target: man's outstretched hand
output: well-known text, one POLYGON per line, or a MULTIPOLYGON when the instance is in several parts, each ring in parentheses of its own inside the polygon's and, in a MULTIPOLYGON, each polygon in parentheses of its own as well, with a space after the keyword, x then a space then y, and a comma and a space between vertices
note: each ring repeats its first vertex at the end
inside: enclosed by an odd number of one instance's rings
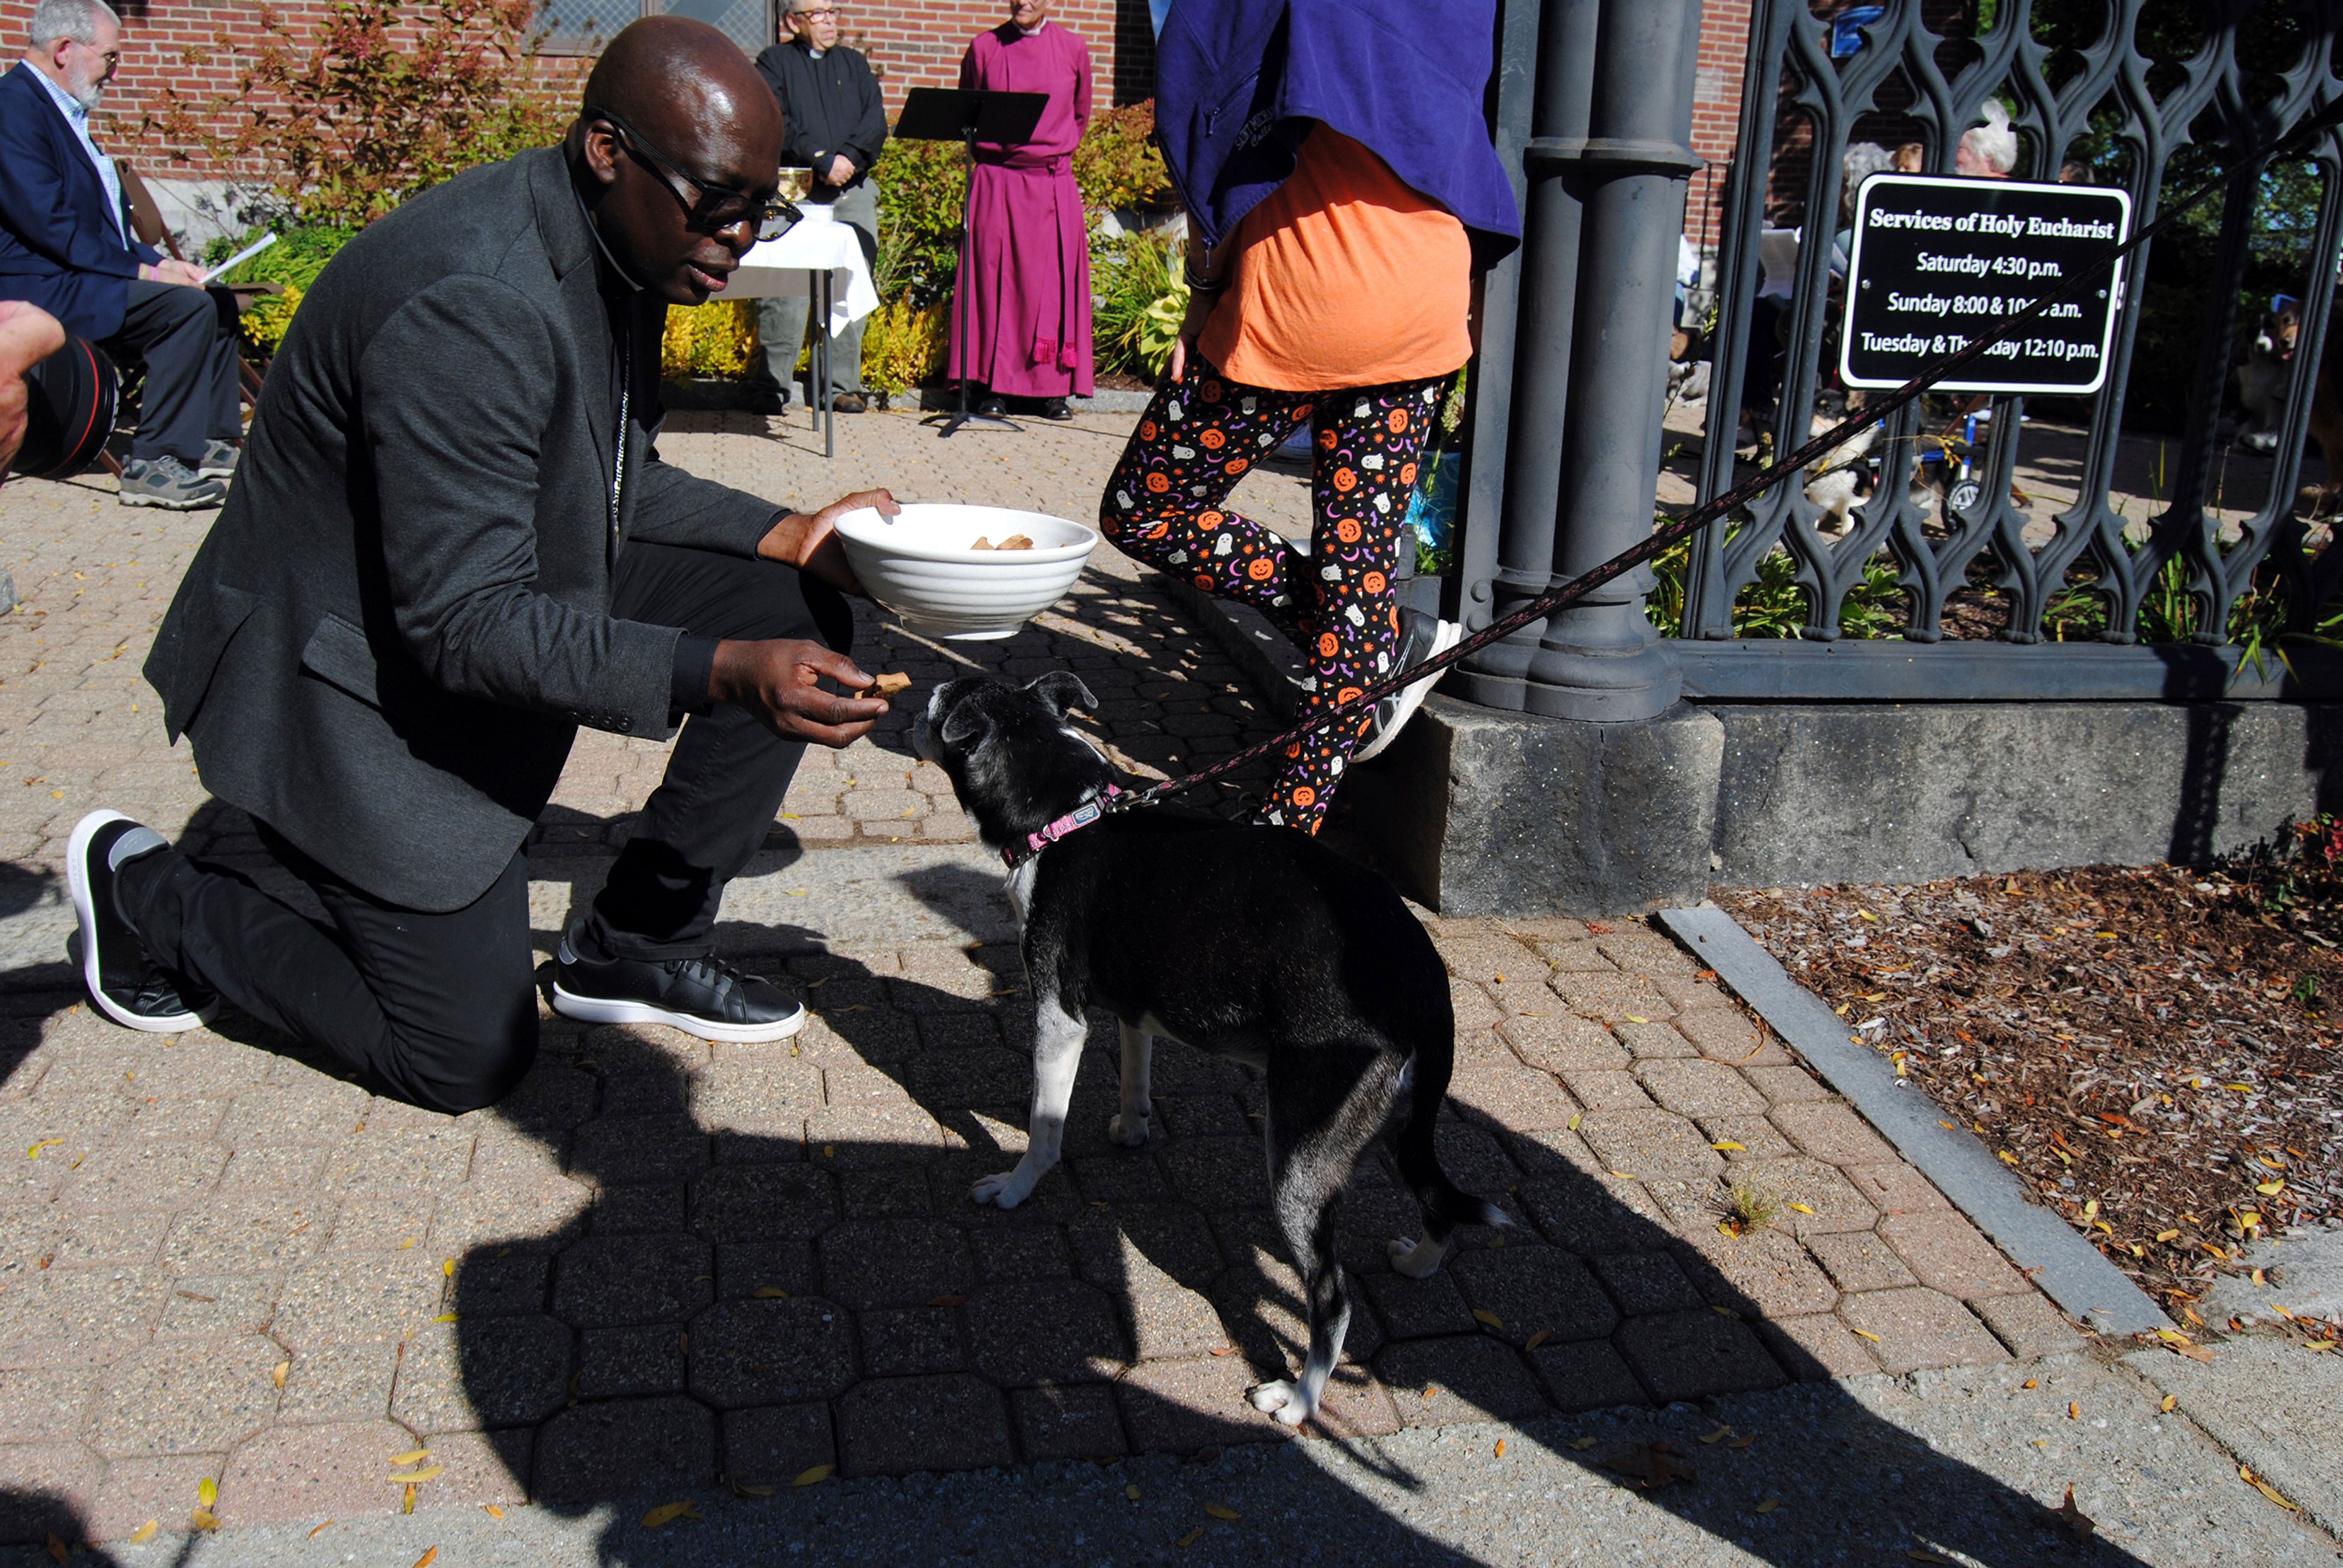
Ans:
POLYGON ((862 592, 835 533, 835 520, 844 513, 867 507, 875 508, 883 516, 894 516, 901 509, 888 489, 879 488, 851 493, 813 514, 785 513, 758 545, 758 554, 764 558, 784 562, 849 592, 862 592))
POLYGON ((874 680, 847 658, 817 642, 799 639, 733 640, 719 642, 710 681, 710 696, 745 707, 779 737, 840 748, 863 736, 890 707, 884 699, 845 697, 822 689, 818 680, 826 676, 850 691, 870 688, 874 680))

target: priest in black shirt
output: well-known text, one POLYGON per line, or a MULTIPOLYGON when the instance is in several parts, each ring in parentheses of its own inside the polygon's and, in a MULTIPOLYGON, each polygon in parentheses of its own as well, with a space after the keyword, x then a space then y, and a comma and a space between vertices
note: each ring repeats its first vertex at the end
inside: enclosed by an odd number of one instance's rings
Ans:
MULTIPOLYGON (((867 259, 875 265, 877 251, 877 191, 868 176, 889 135, 878 80, 862 53, 840 45, 840 10, 827 0, 790 0, 781 24, 787 37, 761 52, 755 65, 780 102, 786 125, 785 164, 812 170, 809 204, 832 206, 838 220, 856 229, 867 259)), ((768 377, 777 389, 789 384, 805 333, 810 304, 802 291, 760 300, 759 320, 768 377)), ((860 375, 861 324, 857 321, 832 340, 830 395, 839 412, 861 413, 866 407, 860 375)))

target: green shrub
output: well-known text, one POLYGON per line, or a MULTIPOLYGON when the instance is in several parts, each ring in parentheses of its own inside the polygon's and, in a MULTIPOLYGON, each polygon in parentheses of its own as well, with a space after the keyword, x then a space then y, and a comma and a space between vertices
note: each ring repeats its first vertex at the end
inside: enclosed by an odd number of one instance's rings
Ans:
POLYGON ((874 281, 883 301, 907 300, 915 309, 939 304, 950 298, 956 274, 967 175, 964 149, 951 143, 890 139, 872 172, 878 185, 879 243, 874 281))
POLYGON ((1189 292, 1182 276, 1180 243, 1148 234, 1092 238, 1092 332, 1096 367, 1101 370, 1122 369, 1150 381, 1162 374, 1188 305, 1189 292))
POLYGON ((1072 158, 1072 171, 1086 207, 1093 211, 1138 208, 1159 208, 1170 205, 1174 195, 1161 154, 1154 141, 1154 103, 1151 99, 1121 108, 1096 110, 1072 158))
MULTIPOLYGON (((222 281, 232 284, 267 282, 283 285, 284 293, 261 298, 243 317, 239 327, 247 341, 266 357, 277 352, 303 296, 329 260, 357 231, 355 227, 333 224, 313 224, 291 228, 280 233, 277 243, 225 276, 222 281)), ((255 229, 239 239, 220 238, 211 242, 206 252, 206 263, 215 265, 260 236, 262 231, 255 229)))

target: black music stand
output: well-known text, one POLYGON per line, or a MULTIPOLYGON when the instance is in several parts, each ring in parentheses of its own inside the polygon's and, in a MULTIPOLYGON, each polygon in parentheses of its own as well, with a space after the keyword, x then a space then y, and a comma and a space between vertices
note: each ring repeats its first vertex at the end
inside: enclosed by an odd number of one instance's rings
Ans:
MULTIPOLYGON (((907 93, 904 107, 891 134, 900 139, 961 141, 969 155, 970 183, 964 193, 959 268, 954 304, 959 328, 954 336, 963 351, 963 373, 972 347, 969 341, 966 289, 970 247, 969 196, 972 192, 976 142, 1015 145, 1030 139, 1049 100, 1048 94, 918 86, 907 93)), ((942 438, 976 419, 1016 429, 1014 423, 1004 417, 970 413, 968 404, 968 375, 959 377, 958 406, 952 412, 927 416, 921 424, 942 423, 942 438)))

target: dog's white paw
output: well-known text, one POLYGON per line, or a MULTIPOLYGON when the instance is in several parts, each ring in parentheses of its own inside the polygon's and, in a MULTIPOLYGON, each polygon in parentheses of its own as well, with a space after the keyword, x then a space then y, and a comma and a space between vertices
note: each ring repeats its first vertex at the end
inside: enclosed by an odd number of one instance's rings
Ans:
POLYGON ((1311 1419, 1315 1411, 1294 1382, 1282 1380, 1264 1383, 1251 1391, 1250 1400, 1256 1409, 1272 1414, 1282 1424, 1296 1426, 1311 1419))
POLYGON ((1108 1131, 1111 1141, 1120 1146, 1136 1148, 1145 1146, 1150 1135, 1150 1117, 1144 1114, 1130 1117, 1118 1113, 1110 1119, 1108 1131))
POLYGON ((1396 1239, 1387 1242, 1387 1252, 1394 1270, 1404 1276, 1420 1279, 1427 1277, 1437 1270, 1444 1256, 1445 1247, 1434 1247, 1403 1239, 1396 1239))
POLYGON ((971 1198, 980 1204, 996 1204, 1002 1209, 1013 1209, 1029 1195, 1034 1184, 1034 1180, 1027 1176, 1021 1165, 1011 1171, 986 1177, 974 1183, 971 1189, 971 1198))

